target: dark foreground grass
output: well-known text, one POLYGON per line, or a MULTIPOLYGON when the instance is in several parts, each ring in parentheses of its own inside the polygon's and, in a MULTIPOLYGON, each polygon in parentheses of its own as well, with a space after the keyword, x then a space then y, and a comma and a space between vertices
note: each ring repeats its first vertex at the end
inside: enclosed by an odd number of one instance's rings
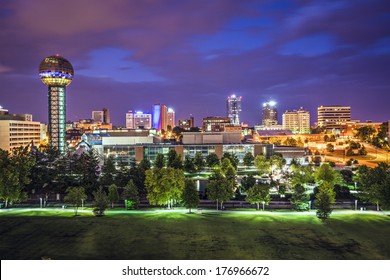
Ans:
POLYGON ((203 215, 178 213, 114 214, 99 218, 85 214, 74 218, 71 213, 50 213, 33 212, 21 215, 1 213, 0 218, 0 259, 39 259, 43 258, 62 259, 237 259, 390 259, 390 217, 375 215, 333 215, 327 224, 322 224, 315 216, 292 216, 228 214, 207 213, 203 215))

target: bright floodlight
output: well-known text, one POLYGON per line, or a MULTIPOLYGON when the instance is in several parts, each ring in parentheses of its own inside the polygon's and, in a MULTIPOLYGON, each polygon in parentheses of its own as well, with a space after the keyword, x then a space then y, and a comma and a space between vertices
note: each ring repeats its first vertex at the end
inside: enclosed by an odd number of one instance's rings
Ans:
POLYGON ((72 80, 74 75, 74 71, 72 66, 69 61, 58 55, 50 56, 44 59, 41 63, 39 67, 39 75, 43 83, 49 86, 68 86, 72 80))
POLYGON ((271 101, 270 100, 269 105, 273 107, 274 105, 275 107, 276 103, 275 101, 271 101))

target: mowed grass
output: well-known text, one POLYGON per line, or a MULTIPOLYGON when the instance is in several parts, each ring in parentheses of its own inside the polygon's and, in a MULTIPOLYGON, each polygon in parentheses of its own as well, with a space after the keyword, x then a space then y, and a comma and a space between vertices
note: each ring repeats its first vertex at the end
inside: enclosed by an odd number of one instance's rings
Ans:
POLYGON ((314 216, 270 215, 263 213, 256 215, 214 213, 190 214, 169 212, 159 213, 125 214, 112 213, 104 217, 95 217, 88 213, 84 213, 74 218, 73 213, 32 211, 20 213, 0 213, 0 259, 39 259, 43 258, 62 259, 237 259, 390 259, 390 217, 383 215, 375 215, 343 214, 333 215, 327 223, 322 223, 314 216))

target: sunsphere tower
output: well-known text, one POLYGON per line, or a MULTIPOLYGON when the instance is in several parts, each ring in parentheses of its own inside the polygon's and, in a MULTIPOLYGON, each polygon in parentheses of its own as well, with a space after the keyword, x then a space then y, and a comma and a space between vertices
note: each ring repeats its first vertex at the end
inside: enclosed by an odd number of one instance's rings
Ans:
POLYGON ((74 74, 73 68, 69 61, 57 54, 54 56, 49 56, 42 61, 39 67, 39 75, 42 82, 48 86, 48 111, 49 123, 48 127, 50 144, 62 153, 65 151, 66 141, 65 137, 66 129, 66 88, 72 81, 74 74))

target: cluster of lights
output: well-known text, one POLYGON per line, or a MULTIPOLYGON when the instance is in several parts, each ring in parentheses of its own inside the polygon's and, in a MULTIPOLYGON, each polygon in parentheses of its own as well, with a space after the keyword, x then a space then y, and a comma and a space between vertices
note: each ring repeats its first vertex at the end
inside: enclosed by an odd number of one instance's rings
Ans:
POLYGON ((275 101, 271 101, 263 103, 263 107, 266 107, 268 104, 270 107, 274 107, 276 104, 276 102, 275 101))
POLYGON ((47 71, 48 72, 43 72, 39 73, 39 76, 42 78, 56 78, 69 79, 73 79, 73 76, 70 74, 61 72, 57 72, 47 71))

